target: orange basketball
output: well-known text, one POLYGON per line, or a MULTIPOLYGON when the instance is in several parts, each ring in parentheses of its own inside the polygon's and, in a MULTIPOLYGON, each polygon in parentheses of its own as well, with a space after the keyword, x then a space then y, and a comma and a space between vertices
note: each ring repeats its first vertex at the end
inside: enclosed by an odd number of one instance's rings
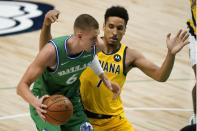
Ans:
POLYGON ((47 110, 47 113, 43 115, 47 118, 45 120, 50 123, 54 125, 61 125, 67 122, 72 115, 73 113, 73 106, 70 100, 66 97, 62 95, 53 95, 49 97, 45 99, 44 98, 43 104, 47 105, 46 112, 47 110))

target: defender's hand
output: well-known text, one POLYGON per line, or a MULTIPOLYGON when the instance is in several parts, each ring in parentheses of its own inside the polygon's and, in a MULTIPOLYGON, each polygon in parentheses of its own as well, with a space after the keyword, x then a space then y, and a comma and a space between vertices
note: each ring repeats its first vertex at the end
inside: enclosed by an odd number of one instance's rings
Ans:
POLYGON ((189 36, 190 35, 186 32, 188 31, 184 31, 180 30, 179 31, 175 37, 171 38, 170 39, 171 34, 170 33, 167 35, 166 44, 167 42, 167 47, 169 51, 172 55, 174 55, 180 51, 185 45, 189 44, 188 38, 189 36))
POLYGON ((120 90, 121 92, 120 87, 117 83, 112 82, 108 80, 108 81, 105 82, 107 83, 104 82, 107 87, 107 88, 111 90, 113 94, 113 99, 112 97, 113 100, 117 99, 120 94, 120 90))
POLYGON ((114 94, 112 99, 114 100, 118 98, 120 94, 121 90, 119 85, 117 83, 111 82, 112 87, 112 91, 114 94))

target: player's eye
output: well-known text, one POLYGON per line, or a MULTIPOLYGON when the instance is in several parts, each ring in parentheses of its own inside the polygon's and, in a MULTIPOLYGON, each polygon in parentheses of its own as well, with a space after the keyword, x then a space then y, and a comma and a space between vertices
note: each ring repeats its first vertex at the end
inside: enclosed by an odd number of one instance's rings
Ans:
POLYGON ((122 26, 118 26, 117 29, 121 31, 122 31, 124 27, 122 26))
POLYGON ((114 27, 114 25, 113 24, 109 24, 108 28, 109 27, 111 29, 115 28, 114 27))

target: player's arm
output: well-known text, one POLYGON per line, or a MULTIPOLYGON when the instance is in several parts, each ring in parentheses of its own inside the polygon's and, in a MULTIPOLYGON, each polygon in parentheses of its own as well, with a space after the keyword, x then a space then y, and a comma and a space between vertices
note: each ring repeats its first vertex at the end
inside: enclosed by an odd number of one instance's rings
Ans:
MULTIPOLYGON (((126 59, 127 57, 129 60, 129 55, 134 55, 135 58, 134 59, 132 65, 133 66, 138 68, 142 71, 147 75, 155 80, 162 82, 166 81, 168 78, 171 72, 174 62, 174 60, 175 56, 168 53, 166 58, 163 63, 161 67, 158 66, 149 60, 141 53, 135 50, 127 49, 127 54, 126 59)), ((128 68, 127 66, 126 69, 128 68)))
POLYGON ((47 96, 45 96, 41 98, 40 99, 34 96, 30 90, 30 86, 42 73, 45 69, 46 67, 51 66, 52 66, 53 63, 55 63, 55 51, 54 47, 50 44, 47 44, 39 53, 35 59, 30 65, 24 74, 22 78, 17 86, 17 94, 19 95, 26 101, 34 107, 42 118, 44 118, 45 117, 41 114, 47 112, 41 108, 45 108, 46 106, 42 104, 42 100, 47 96))
POLYGON ((187 41, 189 35, 188 35, 187 31, 184 31, 180 30, 175 37, 171 38, 170 39, 170 34, 167 35, 167 40, 166 40, 168 51, 168 52, 162 65, 159 67, 147 59, 140 53, 136 51, 135 50, 132 54, 130 49, 126 52, 128 52, 128 58, 132 56, 134 53, 134 57, 135 59, 133 61, 133 65, 137 67, 141 70, 146 74, 152 78, 158 81, 163 82, 167 80, 172 70, 174 63, 176 53, 178 53, 185 45, 189 43, 188 40, 187 41))
POLYGON ((96 73, 103 82, 107 88, 109 88, 114 94, 113 99, 116 99, 120 94, 120 86, 116 84, 111 82, 107 77, 104 72, 99 62, 97 55, 96 54, 91 64, 89 65, 92 70, 96 73))
POLYGON ((58 17, 60 13, 58 10, 50 10, 45 16, 43 24, 40 35, 39 48, 40 51, 49 41, 50 40, 52 39, 51 30, 51 24, 57 21, 58 17))
POLYGON ((196 4, 196 0, 191 0, 191 8, 194 8, 196 4))

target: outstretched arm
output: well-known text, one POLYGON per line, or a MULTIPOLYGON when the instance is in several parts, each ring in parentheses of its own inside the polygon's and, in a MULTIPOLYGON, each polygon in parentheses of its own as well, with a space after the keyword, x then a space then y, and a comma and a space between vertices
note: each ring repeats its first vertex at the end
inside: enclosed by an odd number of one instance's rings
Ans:
POLYGON ((196 0, 192 0, 191 3, 191 8, 195 8, 196 2, 196 0))
POLYGON ((57 21, 58 17, 60 13, 58 10, 50 10, 45 16, 43 24, 40 35, 39 48, 39 52, 49 41, 50 40, 52 39, 51 30, 51 24, 57 21))
POLYGON ((146 74, 152 78, 158 81, 163 82, 167 80, 172 70, 174 63, 176 53, 178 53, 183 47, 189 43, 187 39, 188 39, 189 35, 188 35, 187 31, 184 31, 180 30, 175 37, 171 38, 170 39, 171 34, 168 34, 167 37, 166 41, 167 45, 168 51, 167 55, 161 67, 159 67, 147 59, 140 53, 136 51, 134 51, 128 50, 128 60, 134 53, 134 56, 133 65, 137 67, 141 70, 146 74))

